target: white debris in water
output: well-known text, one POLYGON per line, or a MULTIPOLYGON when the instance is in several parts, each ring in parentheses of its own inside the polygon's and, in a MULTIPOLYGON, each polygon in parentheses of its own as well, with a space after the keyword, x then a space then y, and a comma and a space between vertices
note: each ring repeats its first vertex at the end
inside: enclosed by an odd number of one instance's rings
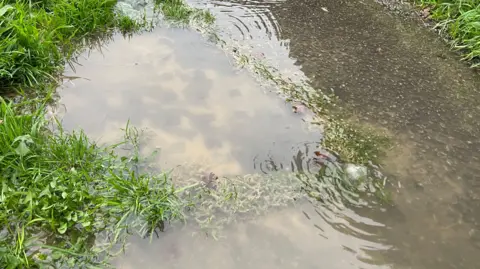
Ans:
POLYGON ((367 167, 359 165, 349 164, 345 164, 344 166, 344 170, 347 176, 352 180, 359 180, 359 179, 367 177, 368 171, 367 167))

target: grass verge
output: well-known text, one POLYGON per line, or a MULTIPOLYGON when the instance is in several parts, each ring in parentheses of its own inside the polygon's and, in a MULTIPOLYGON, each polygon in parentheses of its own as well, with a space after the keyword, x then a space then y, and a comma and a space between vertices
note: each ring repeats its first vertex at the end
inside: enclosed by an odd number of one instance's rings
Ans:
MULTIPOLYGON (((143 28, 146 22, 140 22, 116 11, 116 0, 72 0, 22 1, 0 0, 0 214, 0 268, 87 268, 107 266, 113 250, 117 247, 121 247, 128 234, 134 232, 144 235, 163 229, 165 222, 183 218, 183 205, 177 198, 177 193, 166 173, 154 174, 140 172, 137 132, 131 128, 126 128, 125 141, 110 147, 99 147, 82 132, 66 133, 58 123, 48 126, 51 122, 45 120, 44 106, 38 104, 38 99, 26 100, 18 104, 8 103, 1 96, 16 92, 50 95, 64 69, 84 47, 117 31, 124 34, 136 32, 143 28), (118 156, 114 150, 122 145, 129 145, 132 149, 129 156, 118 156)), ((189 8, 179 1, 165 1, 161 7, 169 19, 186 21, 187 16, 193 18, 200 16, 206 23, 214 20, 209 13, 189 8)))
POLYGON ((116 0, 76 0, 22 1, 0 0, 0 93, 21 88, 35 88, 56 80, 63 70, 65 65, 88 40, 118 29, 123 32, 129 32, 137 30, 141 27, 139 23, 115 11, 116 0))
POLYGON ((63 131, 59 125, 55 125, 57 131, 53 132, 45 119, 42 106, 30 114, 19 113, 18 108, 0 99, 0 176, 1 184, 0 207, 0 268, 36 268, 43 266, 58 268, 64 266, 82 268, 93 265, 101 265, 108 262, 100 257, 106 258, 111 254, 109 250, 125 238, 126 230, 139 232, 144 235, 158 229, 162 229, 166 221, 182 218, 182 208, 167 174, 154 175, 140 172, 138 152, 136 147, 137 135, 135 129, 127 128, 124 141, 114 146, 103 148, 90 141, 83 132, 69 134, 63 131), (118 156, 113 150, 121 145, 132 145, 131 156, 118 156))
POLYGON ((417 0, 416 2, 421 6, 426 14, 432 19, 437 22, 436 26, 442 33, 450 38, 454 49, 462 51, 464 60, 471 61, 473 67, 480 67, 480 2, 477 0, 417 0))

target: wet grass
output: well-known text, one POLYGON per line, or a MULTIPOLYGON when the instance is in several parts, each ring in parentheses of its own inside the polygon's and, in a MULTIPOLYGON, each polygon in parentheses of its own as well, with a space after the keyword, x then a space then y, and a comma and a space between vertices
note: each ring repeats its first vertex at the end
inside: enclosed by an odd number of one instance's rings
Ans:
POLYGON ((179 187, 188 186, 187 190, 178 195, 187 205, 185 213, 188 222, 198 225, 204 233, 215 238, 221 237, 223 228, 228 225, 236 222, 254 219, 271 211, 309 201, 315 206, 328 210, 338 211, 348 206, 356 206, 369 203, 373 200, 383 203, 389 203, 388 194, 384 192, 384 180, 373 174, 375 170, 368 166, 363 176, 352 176, 344 166, 337 162, 326 161, 322 167, 311 163, 306 165, 305 170, 295 172, 270 169, 264 173, 217 178, 213 183, 206 184, 198 180, 205 175, 204 167, 197 167, 193 165, 186 165, 172 173, 173 180, 179 187))
MULTIPOLYGON (((70 62, 77 55, 79 51, 90 43, 92 39, 98 39, 118 31, 125 35, 137 32, 146 27, 147 23, 145 18, 140 21, 133 19, 116 10, 116 0, 63 0, 33 1, 23 0, 19 1, 5 0, 0 0, 0 94, 21 90, 37 90, 45 84, 55 83, 64 69, 65 64, 70 62)), ((181 0, 157 0, 156 5, 168 20, 185 23, 193 21, 199 21, 206 24, 211 24, 214 20, 213 15, 207 11, 190 7, 181 0)))
POLYGON ((56 80, 63 70, 64 66, 89 39, 108 33, 117 29, 126 32, 138 30, 139 24, 127 17, 116 12, 115 7, 116 1, 107 0, 103 1, 93 0, 61 0, 39 1, 18 1, 0 0, 0 92, 12 91, 21 88, 33 88, 56 80))
POLYGON ((160 9, 165 18, 178 22, 184 23, 188 23, 192 21, 198 21, 207 24, 211 24, 215 21, 215 17, 207 10, 204 10, 191 7, 182 0, 155 0, 156 7, 160 9))
POLYGON ((428 12, 431 19, 437 21, 436 27, 444 34, 448 36, 451 40, 452 45, 454 49, 462 51, 464 56, 463 59, 472 62, 473 67, 480 67, 480 2, 477 0, 419 0, 415 2, 420 4, 424 9, 428 9, 428 12))
POLYGON ((377 130, 365 125, 357 124, 341 118, 334 119, 331 119, 325 123, 325 133, 321 144, 327 149, 334 152, 339 156, 341 160, 346 162, 364 165, 368 164, 369 162, 380 163, 381 159, 385 155, 385 151, 389 149, 391 142, 387 135, 383 131, 377 130))
POLYGON ((164 227, 165 222, 182 218, 182 206, 176 197, 176 193, 167 174, 152 175, 141 171, 141 162, 137 151, 138 134, 135 129, 126 128, 124 141, 111 147, 99 147, 82 132, 65 133, 57 123, 50 127, 41 106, 30 114, 20 113, 19 108, 0 99, 0 174, 1 184, 0 207, 0 268, 37 268, 41 266, 79 268, 107 263, 113 246, 125 239, 127 230, 145 235, 164 227), (119 156, 113 151, 120 146, 129 146, 131 155, 127 156, 119 156))
POLYGON ((137 135, 135 129, 127 128, 124 141, 111 147, 99 147, 82 132, 65 133, 59 124, 45 120, 44 102, 31 96, 51 96, 65 65, 82 50, 116 31, 126 34, 139 31, 144 26, 144 22, 135 21, 115 10, 116 1, 80 0, 14 1, 2 0, 0 4, 0 94, 11 96, 10 92, 21 92, 30 96, 17 104, 8 103, 0 97, 0 177, 1 183, 0 208, 0 268, 84 268, 92 266, 106 266, 114 248, 121 247, 129 232, 137 232, 143 235, 150 234, 157 229, 162 229, 166 221, 182 218, 182 207, 178 201, 169 177, 165 174, 150 175, 139 171, 140 160, 136 149, 137 135), (132 149, 129 156, 119 156, 114 152, 118 147, 127 145, 132 149))
MULTIPOLYGON (((124 242, 130 233, 138 233, 145 236, 164 228, 166 222, 182 219, 184 204, 177 197, 179 190, 175 190, 168 174, 159 172, 155 175, 144 171, 138 151, 138 131, 127 126, 124 141, 109 147, 99 147, 82 132, 66 133, 58 122, 45 120, 45 103, 40 96, 51 98, 67 62, 72 65, 76 55, 99 40, 111 36, 116 30, 126 35, 137 32, 146 26, 146 20, 136 21, 116 11, 114 0, 72 0, 22 1, 0 0, 0 207, 0 268, 105 268, 116 250, 122 250, 124 242), (6 102, 1 96, 13 98, 12 93, 25 93, 21 103, 6 102), (128 155, 123 157, 114 152, 121 147, 128 147, 128 155)), ((200 18, 205 22, 214 22, 210 13, 190 8, 180 1, 164 1, 163 9, 166 17, 173 19, 200 18)))

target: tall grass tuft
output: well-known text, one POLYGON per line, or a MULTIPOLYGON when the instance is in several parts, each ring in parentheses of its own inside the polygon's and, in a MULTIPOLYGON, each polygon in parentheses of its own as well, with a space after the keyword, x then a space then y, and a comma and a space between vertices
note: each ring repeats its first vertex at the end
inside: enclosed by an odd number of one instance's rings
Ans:
POLYGON ((452 44, 455 49, 464 51, 464 60, 472 61, 473 66, 480 67, 480 1, 476 0, 419 0, 419 3, 426 8, 431 8, 430 15, 432 19, 438 21, 437 26, 443 33, 447 34, 452 40, 452 44))
POLYGON ((117 13, 115 9, 116 0, 57 0, 35 1, 19 0, 21 1, 0 0, 0 92, 18 88, 32 88, 54 80, 63 70, 65 64, 72 56, 88 39, 100 36, 119 28, 123 31, 134 31, 140 27, 138 23, 117 13))
POLYGON ((0 268, 35 268, 41 265, 58 267, 75 265, 79 268, 106 263, 101 257, 108 258, 111 247, 125 239, 127 227, 130 231, 136 231, 142 235, 150 234, 157 229, 163 229, 165 222, 182 218, 182 207, 167 174, 154 175, 138 171, 138 152, 133 150, 131 156, 118 157, 113 150, 120 145, 134 144, 137 140, 135 129, 127 128, 125 141, 113 147, 103 148, 96 145, 83 132, 65 133, 60 126, 55 125, 56 132, 47 126, 42 107, 30 114, 20 114, 15 106, 0 99, 0 268), (99 239, 100 234, 104 237, 103 241, 99 239))

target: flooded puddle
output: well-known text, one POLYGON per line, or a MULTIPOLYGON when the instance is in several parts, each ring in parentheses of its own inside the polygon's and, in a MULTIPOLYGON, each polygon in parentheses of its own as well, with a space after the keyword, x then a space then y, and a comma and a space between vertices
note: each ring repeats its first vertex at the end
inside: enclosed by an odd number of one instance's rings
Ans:
MULTIPOLYGON (((193 5, 209 7, 216 16, 221 36, 240 47, 247 47, 287 73, 304 73, 315 88, 334 90, 345 107, 351 108, 360 121, 386 128, 395 136, 396 147, 384 161, 385 171, 393 182, 399 182, 393 193, 393 206, 368 205, 333 210, 318 203, 299 202, 293 207, 274 208, 256 218, 233 222, 225 226, 219 241, 205 236, 195 227, 171 227, 152 242, 135 238, 125 256, 116 261, 118 268, 205 268, 245 268, 415 268, 436 269, 477 268, 480 263, 480 186, 479 182, 480 114, 480 78, 459 61, 434 35, 414 22, 397 18, 372 1, 321 0, 273 1, 214 1, 192 0, 193 5)), ((81 128, 102 142, 116 141, 127 121, 144 130, 145 150, 160 149, 158 163, 161 168, 173 168, 181 164, 196 164, 221 176, 263 174, 273 170, 302 170, 321 137, 320 133, 309 130, 299 115, 293 113, 291 106, 259 86, 248 73, 234 69, 226 54, 196 33, 186 30, 158 29, 152 32, 128 40, 118 37, 102 52, 93 52, 79 63, 75 75, 87 79, 77 79, 60 90, 61 102, 67 108, 62 122, 67 129, 81 128)))
MULTIPOLYGON (((315 268, 320 262, 335 268, 363 267, 368 268, 385 268, 380 253, 392 249, 376 235, 358 227, 366 226, 372 229, 385 229, 384 225, 363 217, 346 208, 332 210, 317 203, 311 204, 302 198, 299 182, 288 178, 294 170, 310 171, 309 157, 322 136, 319 132, 309 129, 307 123, 302 122, 302 115, 294 114, 291 106, 259 86, 250 74, 235 69, 223 52, 193 31, 179 29, 159 29, 128 40, 118 36, 99 51, 93 51, 78 60, 77 69, 66 74, 77 78, 64 84, 60 90, 60 102, 65 108, 62 118, 63 127, 70 130, 81 128, 101 143, 118 141, 127 122, 143 131, 143 147, 148 151, 159 149, 160 155, 157 164, 164 169, 175 168, 174 177, 191 177, 199 169, 213 171, 221 177, 236 176, 237 185, 239 195, 244 195, 238 203, 228 206, 228 222, 221 219, 211 225, 220 225, 214 239, 213 232, 201 230, 195 221, 189 222, 187 226, 173 225, 150 243, 148 239, 132 238, 126 253, 115 261, 117 268, 136 268, 140 265, 145 268, 217 267, 236 268, 251 266, 266 268, 315 268), (235 213, 245 212, 244 218, 236 218, 235 213), (281 173, 271 177, 264 175, 275 171, 281 173), (331 257, 327 262, 320 254, 331 257), (287 178, 280 178, 282 171, 287 178)), ((207 203, 201 210, 208 211, 210 207, 207 203)))
POLYGON ((62 121, 66 129, 82 128, 93 137, 103 142, 113 142, 122 135, 121 130, 130 119, 130 124, 144 130, 145 149, 152 151, 158 148, 161 168, 168 169, 184 163, 201 164, 221 175, 234 175, 251 172, 261 172, 264 166, 271 162, 292 170, 292 157, 305 153, 310 148, 314 149, 320 137, 319 133, 309 131, 299 115, 293 113, 291 106, 268 94, 247 73, 235 71, 225 55, 213 45, 206 42, 199 34, 186 30, 162 29, 126 40, 119 36, 102 51, 92 52, 86 59, 81 59, 74 75, 80 77, 61 89, 61 102, 67 109, 62 121))

